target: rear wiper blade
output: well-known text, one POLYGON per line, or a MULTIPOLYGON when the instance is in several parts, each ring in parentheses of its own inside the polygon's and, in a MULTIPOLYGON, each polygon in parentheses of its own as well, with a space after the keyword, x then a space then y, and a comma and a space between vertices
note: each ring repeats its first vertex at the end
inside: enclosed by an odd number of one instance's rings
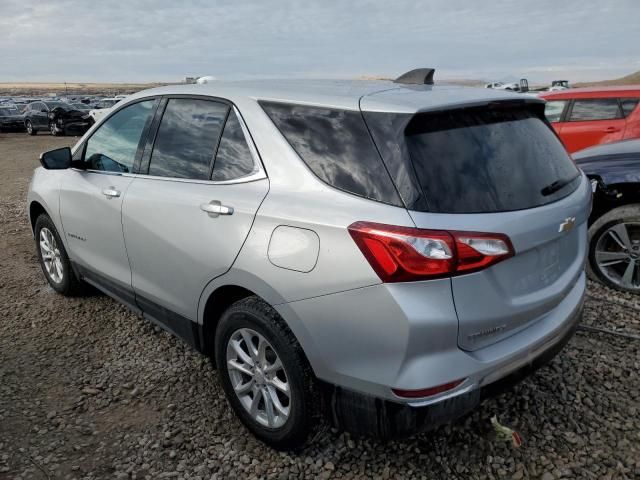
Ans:
POLYGON ((544 196, 548 196, 560 190, 572 182, 581 175, 578 174, 570 178, 558 180, 548 185, 541 189, 540 193, 544 196))

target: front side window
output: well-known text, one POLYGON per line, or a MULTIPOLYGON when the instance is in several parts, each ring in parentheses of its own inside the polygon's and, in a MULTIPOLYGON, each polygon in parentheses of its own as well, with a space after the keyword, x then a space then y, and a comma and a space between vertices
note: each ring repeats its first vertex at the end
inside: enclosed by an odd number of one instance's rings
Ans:
POLYGON ((100 126, 87 142, 84 157, 86 168, 95 170, 126 173, 132 171, 141 137, 151 117, 155 100, 146 100, 126 107, 119 111, 100 126))
POLYGON ((234 111, 231 111, 225 125, 216 156, 212 179, 215 181, 226 181, 236 179, 251 174, 254 169, 254 165, 253 158, 239 120, 234 111))
POLYGON ((180 98, 169 100, 163 115, 152 152, 148 175, 205 180, 209 179, 210 168, 223 125, 229 109, 226 104, 208 100, 180 98))
POLYGON ((638 104, 640 99, 638 98, 622 98, 620 101, 624 117, 626 117, 631 114, 638 104))
POLYGON ((622 118, 622 116, 617 98, 607 98, 605 99, 579 99, 574 101, 569 121, 583 121, 606 120, 622 118))
POLYGON ((402 205, 396 190, 367 129, 360 112, 273 102, 259 102, 262 107, 298 155, 318 178, 336 188, 363 197, 395 205, 402 205))
POLYGON ((562 114, 564 110, 567 100, 557 100, 555 101, 548 101, 545 105, 545 116, 549 122, 557 122, 561 121, 562 114))

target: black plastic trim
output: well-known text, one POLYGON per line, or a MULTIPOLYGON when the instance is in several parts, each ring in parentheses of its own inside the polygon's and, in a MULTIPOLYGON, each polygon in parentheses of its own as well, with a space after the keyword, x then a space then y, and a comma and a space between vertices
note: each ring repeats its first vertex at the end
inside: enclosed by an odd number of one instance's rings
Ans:
POLYGON ((136 314, 141 315, 181 339, 201 353, 205 352, 203 329, 201 325, 146 298, 136 294, 132 289, 126 288, 75 262, 71 262, 72 268, 78 277, 126 306, 136 314))

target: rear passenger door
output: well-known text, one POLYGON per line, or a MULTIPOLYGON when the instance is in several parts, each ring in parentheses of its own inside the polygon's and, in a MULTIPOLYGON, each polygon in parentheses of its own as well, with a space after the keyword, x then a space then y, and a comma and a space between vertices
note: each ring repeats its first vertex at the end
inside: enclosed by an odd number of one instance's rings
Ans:
POLYGON ((155 137, 144 150, 141 172, 130 185, 123 205, 123 227, 126 246, 132 270, 132 282, 138 304, 146 314, 162 322, 177 334, 188 337, 192 326, 187 320, 197 321, 198 298, 208 282, 230 269, 250 229, 255 215, 268 190, 268 182, 256 150, 237 109, 226 101, 207 98, 176 97, 164 99, 151 134, 155 137))
POLYGON ((617 98, 591 98, 587 99, 575 99, 568 114, 568 120, 562 127, 562 138, 567 150, 571 153, 595 145, 617 141, 623 139, 625 121, 617 98))

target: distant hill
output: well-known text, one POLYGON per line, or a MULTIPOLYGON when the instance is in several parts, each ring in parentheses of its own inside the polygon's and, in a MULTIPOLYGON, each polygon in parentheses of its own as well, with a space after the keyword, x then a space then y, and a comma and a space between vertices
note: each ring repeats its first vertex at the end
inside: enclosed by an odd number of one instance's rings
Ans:
POLYGON ((591 82, 577 83, 574 85, 575 87, 596 86, 609 86, 628 85, 632 85, 636 84, 640 85, 640 71, 638 71, 623 77, 617 79, 607 80, 596 82, 591 82))

